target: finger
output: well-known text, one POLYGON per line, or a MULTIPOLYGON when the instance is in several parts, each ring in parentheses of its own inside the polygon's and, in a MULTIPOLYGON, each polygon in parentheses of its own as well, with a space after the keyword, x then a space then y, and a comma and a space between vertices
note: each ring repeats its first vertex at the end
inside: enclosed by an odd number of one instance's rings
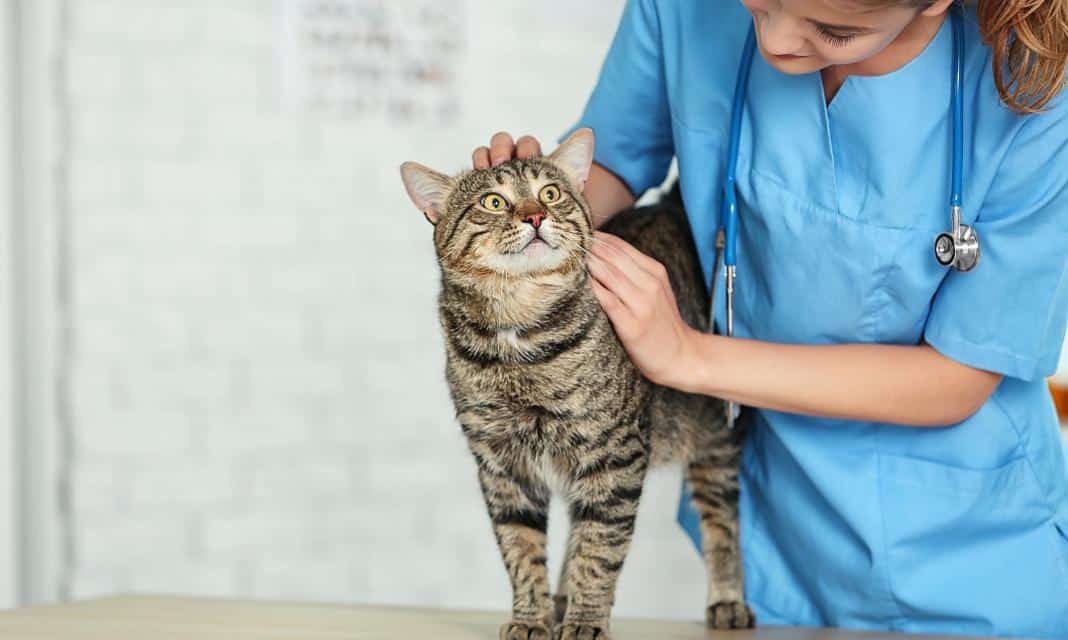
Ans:
POLYGON ((626 255, 644 270, 654 275, 658 274, 662 269, 663 265, 658 261, 643 253, 632 245, 621 238, 614 235, 595 230, 594 235, 595 239, 601 240, 610 247, 618 250, 626 255))
POLYGON ((597 257, 614 266, 625 274, 632 281, 643 289, 651 288, 655 282, 630 256, 619 249, 596 237, 590 248, 590 254, 597 257))
POLYGON ((541 155, 541 150, 539 142, 533 136, 525 135, 516 140, 516 156, 519 158, 533 158, 541 155))
POLYGON ((670 289, 670 280, 666 267, 659 261, 641 252, 635 247, 621 238, 610 234, 605 234, 604 244, 612 250, 619 251, 621 255, 626 255, 643 273, 648 275, 648 279, 642 276, 631 276, 636 282, 646 287, 662 289, 666 286, 670 289))
POLYGON ((587 260, 587 264, 590 274, 602 285, 618 297, 622 303, 633 311, 641 304, 641 300, 645 297, 644 291, 637 286, 624 271, 614 264, 595 255, 591 254, 587 260))
POLYGON ((590 279, 591 288, 598 302, 607 315, 620 336, 630 335, 635 322, 633 316, 619 298, 595 279, 590 279))
POLYGON ((480 146, 474 150, 472 157, 474 169, 486 169, 490 167, 490 163, 489 148, 485 146, 480 146))
POLYGON ((492 167, 498 165, 511 159, 514 149, 514 143, 511 135, 501 130, 492 136, 490 144, 490 158, 492 167))
MULTIPOLYGON (((592 254, 596 255, 613 264, 625 272, 630 279, 642 290, 652 292, 661 287, 655 271, 638 260, 630 252, 623 250, 622 245, 631 246, 627 243, 612 234, 602 234, 598 236, 595 231, 594 241, 590 250, 592 254)), ((640 258, 643 254, 634 249, 640 258)))

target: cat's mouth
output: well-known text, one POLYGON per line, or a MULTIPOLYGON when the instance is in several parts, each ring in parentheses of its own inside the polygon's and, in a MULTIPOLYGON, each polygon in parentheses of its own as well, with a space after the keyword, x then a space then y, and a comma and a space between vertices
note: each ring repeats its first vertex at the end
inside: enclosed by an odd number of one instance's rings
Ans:
POLYGON ((506 254, 530 256, 546 254, 559 249, 558 244, 555 244, 548 238, 536 230, 530 237, 528 241, 521 246, 502 252, 506 254))
POLYGON ((528 229, 524 238, 514 238, 514 244, 499 247, 498 251, 483 258, 485 266, 497 271, 515 274, 524 274, 555 269, 561 265, 571 253, 566 237, 560 237, 557 231, 550 228, 546 229, 544 223, 541 229, 528 229))
POLYGON ((525 255, 534 255, 542 252, 554 250, 557 248, 551 244, 544 238, 539 235, 535 235, 519 252, 525 255))

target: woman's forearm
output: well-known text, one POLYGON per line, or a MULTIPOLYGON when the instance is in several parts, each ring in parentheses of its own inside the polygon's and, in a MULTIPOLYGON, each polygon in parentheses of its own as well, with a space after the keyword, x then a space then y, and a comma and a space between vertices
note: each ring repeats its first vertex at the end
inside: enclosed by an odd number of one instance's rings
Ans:
POLYGON ((880 422, 913 426, 946 426, 958 423, 977 411, 1002 379, 999 374, 966 366, 944 356, 926 344, 917 346, 873 344, 806 345, 777 343, 693 332, 691 359, 681 367, 672 385, 693 392, 716 396, 751 406, 787 412, 850 420, 880 422))
POLYGON ((634 205, 636 200, 625 183, 614 174, 595 162, 591 166, 588 178, 583 189, 583 194, 590 206, 594 227, 599 228, 613 216, 617 213, 634 205))

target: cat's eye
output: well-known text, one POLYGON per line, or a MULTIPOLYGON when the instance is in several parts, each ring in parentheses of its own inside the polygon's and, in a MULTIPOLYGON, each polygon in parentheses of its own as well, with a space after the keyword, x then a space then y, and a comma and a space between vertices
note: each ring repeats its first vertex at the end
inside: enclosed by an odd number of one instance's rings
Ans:
POLYGON ((494 193, 490 193, 483 196, 480 200, 480 204, 486 209, 493 212, 503 211, 507 206, 507 202, 501 194, 494 193))
POLYGON ((558 202, 561 197, 561 193, 558 187, 555 185, 550 184, 542 188, 539 193, 539 199, 546 204, 552 204, 558 202))

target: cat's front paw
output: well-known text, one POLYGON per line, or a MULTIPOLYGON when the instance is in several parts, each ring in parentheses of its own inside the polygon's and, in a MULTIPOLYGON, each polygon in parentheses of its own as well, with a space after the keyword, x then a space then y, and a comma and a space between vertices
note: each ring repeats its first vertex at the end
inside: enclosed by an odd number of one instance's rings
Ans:
POLYGON ((501 626, 499 637, 500 640, 551 640, 552 636, 552 628, 540 623, 510 621, 501 626))
POLYGON ((558 626, 556 630, 555 640, 611 640, 606 626, 572 623, 566 623, 558 626))
POLYGON ((715 629, 732 629, 751 628, 755 626, 755 615, 746 603, 739 601, 723 601, 709 606, 706 611, 706 617, 707 625, 715 629))

